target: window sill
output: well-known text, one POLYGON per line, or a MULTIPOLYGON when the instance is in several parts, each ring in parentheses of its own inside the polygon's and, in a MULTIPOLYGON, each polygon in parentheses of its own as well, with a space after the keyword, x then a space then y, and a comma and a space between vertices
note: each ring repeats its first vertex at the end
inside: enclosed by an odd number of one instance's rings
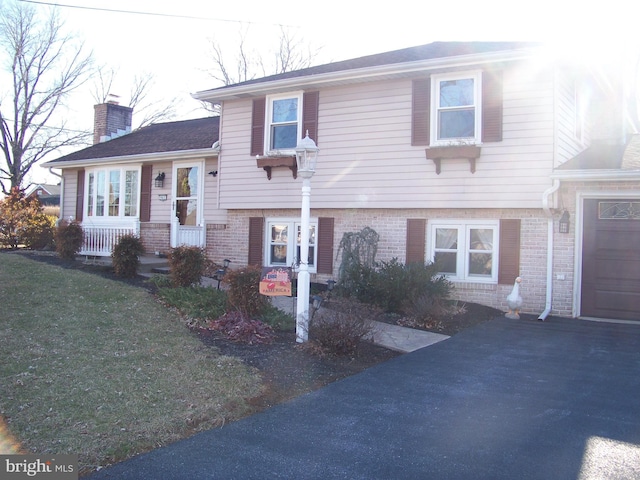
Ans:
POLYGON ((457 146, 443 146, 431 147, 426 149, 426 158, 431 160, 435 163, 436 169, 436 174, 441 174, 441 164, 442 160, 461 159, 468 159, 470 166, 470 172, 475 174, 476 166, 476 161, 479 157, 481 152, 481 147, 474 145, 461 145, 457 146))
POLYGON ((257 167, 266 170, 268 180, 271 180, 272 174, 272 168, 283 167, 287 167, 292 171, 292 175, 295 180, 297 177, 297 165, 295 156, 283 155, 279 155, 275 156, 260 156, 256 157, 257 167))

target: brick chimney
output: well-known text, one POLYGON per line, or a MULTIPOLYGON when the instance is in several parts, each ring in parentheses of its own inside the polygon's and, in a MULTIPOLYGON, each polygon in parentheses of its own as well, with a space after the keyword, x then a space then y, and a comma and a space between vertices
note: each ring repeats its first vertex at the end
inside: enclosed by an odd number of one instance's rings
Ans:
POLYGON ((133 108, 121 106, 116 101, 107 101, 107 103, 99 104, 94 106, 94 127, 93 144, 104 142, 131 132, 132 116, 133 108))

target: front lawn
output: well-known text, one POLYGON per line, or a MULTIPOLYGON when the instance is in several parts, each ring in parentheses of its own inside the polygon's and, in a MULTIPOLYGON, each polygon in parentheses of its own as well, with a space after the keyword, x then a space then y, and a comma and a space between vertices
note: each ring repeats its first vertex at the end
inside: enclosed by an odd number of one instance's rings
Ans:
POLYGON ((20 441, 25 452, 80 455, 80 469, 86 471, 177 440, 197 431, 221 425, 250 411, 245 400, 261 393, 261 377, 236 358, 221 355, 204 345, 184 327, 177 315, 161 305, 143 289, 79 271, 49 265, 10 253, 1 253, 0 259, 0 422, 5 421, 9 431, 20 441))

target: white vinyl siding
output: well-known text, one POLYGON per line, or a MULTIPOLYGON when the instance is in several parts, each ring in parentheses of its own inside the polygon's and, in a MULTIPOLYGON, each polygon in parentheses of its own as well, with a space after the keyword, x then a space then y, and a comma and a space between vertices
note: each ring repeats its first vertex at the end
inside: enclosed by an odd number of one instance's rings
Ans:
MULTIPOLYGON (((319 156, 315 174, 311 181, 311 207, 316 208, 539 208, 542 194, 549 186, 549 175, 553 167, 554 153, 553 77, 549 71, 513 70, 504 70, 503 141, 482 145, 481 155, 476 164, 476 172, 471 174, 468 160, 444 160, 441 175, 436 175, 434 163, 425 157, 425 147, 411 147, 411 116, 412 84, 410 79, 348 85, 321 90, 319 98, 318 137, 319 156)), ((292 172, 286 167, 273 168, 271 181, 249 153, 252 105, 251 98, 224 102, 220 162, 220 208, 237 209, 289 208, 301 202, 301 179, 293 179, 292 172)))

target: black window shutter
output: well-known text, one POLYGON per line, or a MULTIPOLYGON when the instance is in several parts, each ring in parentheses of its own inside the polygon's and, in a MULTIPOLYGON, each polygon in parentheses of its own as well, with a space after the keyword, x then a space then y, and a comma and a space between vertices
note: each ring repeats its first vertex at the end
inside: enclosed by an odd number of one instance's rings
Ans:
POLYGON ((317 245, 318 249, 317 258, 317 273, 328 274, 333 274, 333 252, 334 222, 334 218, 324 217, 320 217, 318 220, 318 234, 317 245))
POLYGON ((76 205, 75 219, 80 223, 83 219, 84 197, 84 189, 85 173, 84 169, 80 169, 77 173, 77 182, 76 205))
POLYGON ((150 222, 151 202, 152 171, 152 165, 143 165, 141 170, 140 191, 140 222, 150 222))
POLYGON ((519 275, 520 263, 520 233, 521 221, 518 219, 504 219, 500 221, 500 243, 498 281, 499 284, 512 284, 519 275))
POLYGON ((302 123, 303 125, 302 137, 303 139, 308 130, 309 137, 318 145, 318 119, 319 97, 319 91, 314 91, 312 92, 305 92, 303 95, 303 116, 302 123))
POLYGON ((425 241, 426 233, 426 219, 417 218, 419 219, 407 219, 406 248, 406 264, 415 263, 425 264, 425 255, 426 245, 425 241))
POLYGON ((251 217, 249 220, 249 233, 248 264, 251 265, 263 266, 263 231, 264 221, 263 217, 251 217))
POLYGON ((430 114, 431 78, 417 79, 413 81, 412 88, 412 132, 411 145, 416 146, 428 146, 430 142, 430 114))
POLYGON ((253 100, 251 135, 250 155, 254 156, 259 155, 263 155, 264 151, 265 118, 266 108, 266 98, 261 98, 253 100))
POLYGON ((502 141, 503 127, 503 90, 502 71, 498 70, 496 71, 492 70, 483 72, 482 81, 482 142, 493 142, 502 141))

